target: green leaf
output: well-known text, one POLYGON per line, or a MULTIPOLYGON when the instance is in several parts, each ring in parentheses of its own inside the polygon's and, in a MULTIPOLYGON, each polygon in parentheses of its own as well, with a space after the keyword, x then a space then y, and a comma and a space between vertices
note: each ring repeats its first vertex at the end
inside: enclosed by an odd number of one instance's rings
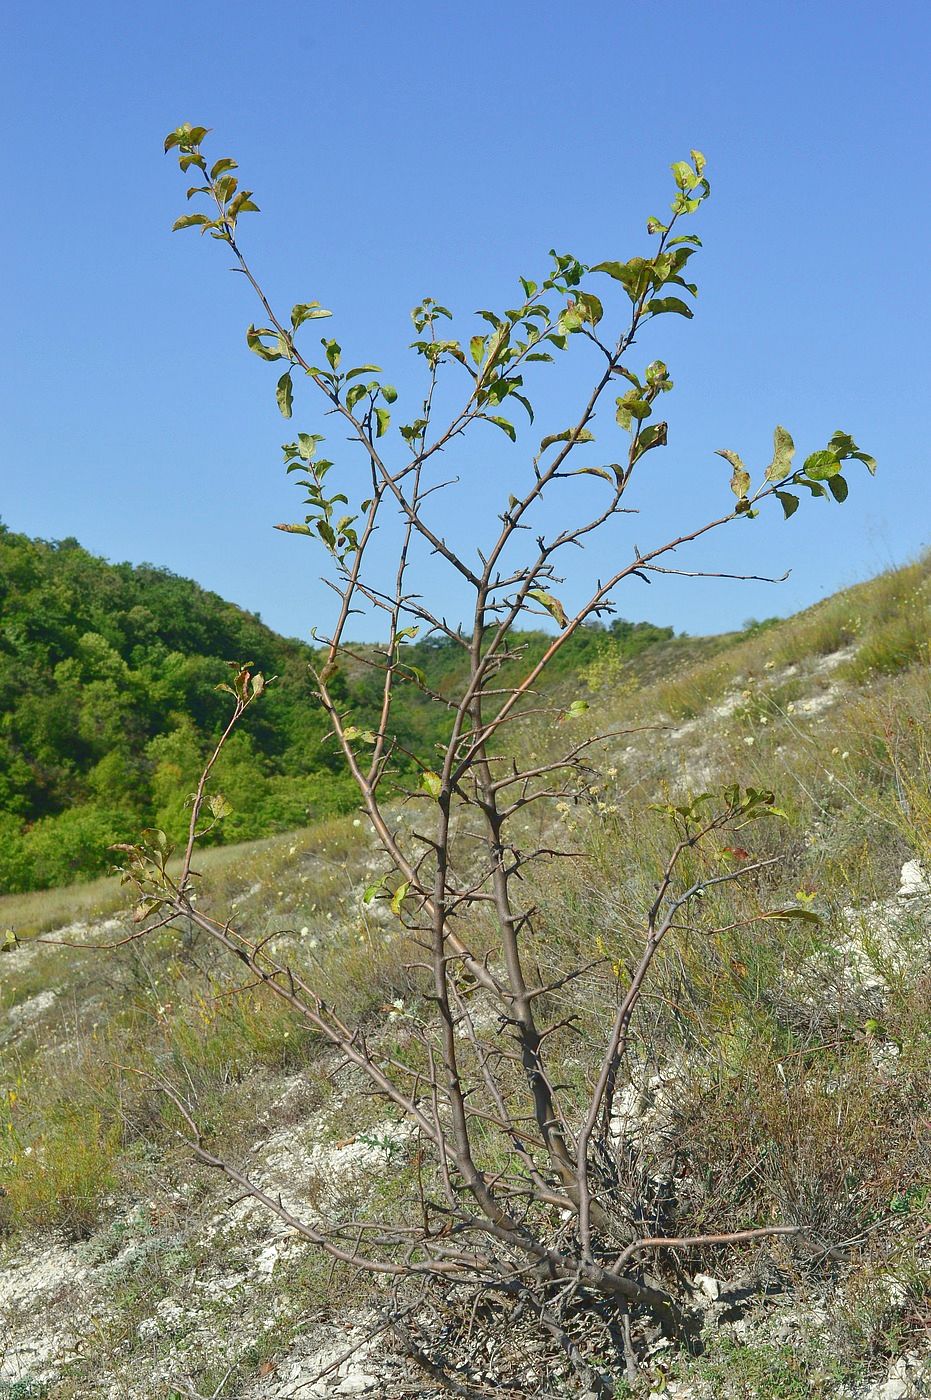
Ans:
POLYGON ((321 435, 301 432, 298 435, 297 451, 301 459, 306 462, 310 462, 316 451, 317 444, 323 440, 321 435))
POLYGON ((805 475, 812 481, 825 481, 836 475, 841 469, 841 464, 835 453, 830 450, 822 450, 811 454, 806 458, 802 469, 805 475))
POLYGON ((864 462, 871 474, 875 474, 877 467, 876 460, 868 454, 861 451, 850 435, 838 430, 833 434, 828 446, 842 460, 849 458, 854 458, 864 462))
POLYGON ((787 519, 791 517, 799 507, 799 498, 791 493, 777 490, 775 493, 782 506, 784 513, 784 518, 787 519))
POLYGON ((376 437, 380 437, 384 435, 390 423, 390 413, 388 409, 382 406, 375 407, 376 426, 376 437))
POLYGON ((602 303, 598 297, 588 292, 579 292, 576 299, 584 320, 590 321, 593 326, 600 322, 604 314, 602 303))
POLYGON ((848 484, 842 475, 838 474, 828 479, 828 487, 832 495, 837 502, 841 503, 847 499, 849 489, 848 484))
POLYGON ((551 614, 561 627, 567 626, 569 620, 564 608, 559 600, 544 590, 540 589, 530 589, 527 596, 538 602, 551 614))
POLYGON ((188 123, 184 123, 168 135, 165 140, 164 147, 166 152, 174 147, 185 149, 200 145, 209 129, 202 126, 192 126, 188 123))
MULTIPOLYGON (((285 356, 280 348, 274 350, 264 344, 261 338, 264 335, 271 335, 276 333, 267 329, 260 330, 250 325, 246 333, 247 344, 250 350, 264 360, 270 362, 279 360, 285 356)), ((278 342, 280 347, 280 337, 278 342)))
POLYGON ((292 308, 291 315, 292 325, 295 330, 302 324, 309 320, 330 317, 332 312, 321 307, 317 301, 303 304, 297 304, 292 308))
POLYGON ((622 429, 629 430, 634 419, 639 422, 651 415, 652 407, 650 402, 640 397, 641 390, 635 387, 629 390, 616 400, 616 421, 622 429))
POLYGON ((655 316, 661 314, 673 313, 681 315, 687 318, 692 318, 694 313, 679 297, 666 297, 664 298, 654 298, 647 302, 645 309, 646 313, 655 316))
POLYGON ((586 713, 590 708, 590 703, 582 699, 576 699, 571 702, 566 711, 566 718, 576 718, 586 713))
POLYGON ((212 221, 204 213, 196 213, 185 215, 177 219, 172 226, 172 231, 176 231, 191 227, 209 225, 212 221))
POLYGON ((666 446, 667 442, 668 425, 664 421, 647 426, 641 430, 633 446, 634 454, 633 460, 636 461, 648 451, 656 447, 666 446))
POLYGON ((278 524, 273 527, 280 531, 288 533, 304 535, 310 535, 313 533, 309 526, 305 524, 278 524))
POLYGON ((288 420, 292 415, 293 391, 293 385, 290 370, 279 379, 276 390, 276 398, 280 412, 288 420))
POLYGON ((232 812, 233 808, 230 802, 221 794, 215 794, 208 799, 208 806, 211 813, 216 820, 221 820, 232 812))
POLYGON ((594 435, 590 430, 584 428, 580 430, 567 429, 559 433, 549 435, 543 438, 540 444, 540 454, 550 446, 560 442, 567 442, 574 437, 574 441, 578 443, 594 441, 594 435))
POLYGON ((765 480, 770 481, 780 480, 789 475, 792 461, 795 451, 795 447, 792 437, 784 427, 777 426, 774 431, 774 439, 773 458, 765 473, 765 480))
POLYGON ((368 905, 372 903, 384 886, 385 877, 384 876, 367 887, 364 892, 362 899, 363 905, 368 905))
POLYGON ((231 200, 238 187, 238 182, 235 177, 230 174, 216 182, 215 194, 217 199, 225 204, 231 200))
POLYGON ((259 212, 259 208, 251 198, 251 192, 243 191, 236 196, 228 207, 227 212, 228 219, 232 222, 243 212, 259 212))
POLYGON ((442 781, 439 775, 435 772, 431 770, 427 770, 422 774, 421 781, 421 788, 435 799, 439 798, 442 788, 442 781))
POLYGON ((680 190, 684 191, 693 189, 698 182, 698 177, 690 164, 684 161, 676 161, 670 167, 673 173, 675 181, 680 190))
POLYGON ((600 263, 592 267, 591 272, 603 272, 619 282, 624 286, 631 301, 636 302, 651 284, 652 266, 646 259, 636 257, 625 263, 610 261, 600 263))
POLYGON ((585 474, 594 475, 610 482, 615 480, 611 473, 602 468, 596 467, 583 467, 578 469, 572 474, 576 475, 581 474, 585 474))
POLYGON ((480 415, 484 418, 497 426, 508 435, 512 442, 516 442, 516 431, 513 424, 508 420, 500 416, 492 415, 480 415))

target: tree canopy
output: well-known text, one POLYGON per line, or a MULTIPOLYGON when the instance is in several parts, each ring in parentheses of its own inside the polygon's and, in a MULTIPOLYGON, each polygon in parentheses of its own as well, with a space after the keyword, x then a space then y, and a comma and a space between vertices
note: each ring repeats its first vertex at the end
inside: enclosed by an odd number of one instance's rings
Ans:
MULTIPOLYGON (((217 780, 233 809, 214 835, 225 841, 253 839, 352 808, 357 799, 333 742, 310 675, 313 648, 278 635, 252 614, 155 565, 112 564, 87 552, 74 538, 50 543, 0 528, 0 890, 13 891, 50 886, 98 874, 109 865, 108 847, 145 822, 179 838, 187 820, 186 804, 227 709, 224 695, 215 688, 227 678, 229 662, 248 662, 275 680, 263 706, 227 747, 217 780)), ((440 708, 417 686, 416 674, 423 671, 438 688, 454 680, 459 657, 450 645, 438 641, 413 642, 406 651, 414 671, 393 720, 401 770, 404 752, 431 741, 441 722, 440 708)), ((627 655, 671 634, 670 630, 617 620, 611 629, 584 629, 565 663, 575 668, 606 650, 627 655)), ((365 665, 366 647, 360 646, 358 665, 334 681, 346 710, 361 724, 371 723, 379 711, 380 673, 365 665)), ((523 643, 542 652, 544 633, 525 633, 523 643)))

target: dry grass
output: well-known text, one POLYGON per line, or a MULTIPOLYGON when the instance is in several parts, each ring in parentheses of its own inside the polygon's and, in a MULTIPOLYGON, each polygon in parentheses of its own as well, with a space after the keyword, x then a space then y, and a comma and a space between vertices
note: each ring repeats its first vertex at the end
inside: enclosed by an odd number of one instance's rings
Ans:
MULTIPOLYGON (((800 617, 741 636, 647 652, 650 670, 592 675, 591 723, 609 729, 657 716, 698 721, 683 741, 665 733, 606 748, 596 791, 568 806, 560 821, 586 858, 547 868, 535 889, 542 920, 536 955, 547 973, 601 957, 599 968, 561 995, 578 1028, 552 1040, 561 1077, 585 1093, 608 1007, 615 1001, 670 839, 667 820, 649 807, 661 788, 695 785, 689 771, 698 761, 712 781, 775 788, 787 818, 760 823, 752 832, 753 855, 781 857, 774 874, 707 900, 700 920, 668 941, 636 1031, 635 1064, 645 1073, 671 1069, 675 1093, 666 1134, 675 1158, 640 1162, 641 1184, 655 1168, 673 1172, 675 1227, 688 1231, 803 1218, 813 1243, 807 1252, 763 1247, 751 1258, 759 1274, 832 1291, 847 1340, 835 1349, 836 1370, 859 1375, 908 1342, 928 1317, 928 1274, 917 1243, 931 1227, 928 1138, 931 1028, 926 929, 918 917, 901 921, 893 954, 874 917, 852 930, 849 909, 891 900, 903 859, 931 859, 931 676, 927 646, 930 565, 926 560, 822 603, 800 617), (854 936, 884 982, 878 989, 851 983, 849 944, 854 936), (822 915, 822 923, 748 922, 761 911, 800 904, 822 915), (871 1279, 898 1278, 910 1302, 891 1318, 871 1279), (850 646, 857 649, 844 664, 825 669, 822 659, 850 646), (817 1254, 847 1240, 837 1258, 817 1254)), ((1 1044, 0 1219, 8 1232, 91 1232, 111 1199, 155 1190, 163 1174, 188 1171, 171 1139, 177 1120, 138 1070, 181 1086, 212 1137, 235 1151, 249 1140, 269 1077, 303 1070, 317 1102, 330 1093, 321 1048, 277 1001, 237 987, 234 972, 200 941, 165 934, 106 956, 49 946, 0 959, 0 1005, 18 1008, 49 987, 60 992, 53 1008, 1 1044)), ((348 818, 244 847, 214 848, 201 857, 203 907, 230 911, 257 936, 274 933, 335 1007, 374 1028, 392 1001, 418 1002, 410 951, 396 929, 361 906, 359 894, 382 867, 365 829, 348 818)), ((761 1342, 754 1367, 722 1350, 702 1363, 720 1395, 816 1395, 817 1363, 761 1342)), ((120 906, 117 886, 105 882, 0 900, 0 925, 12 924, 25 939, 42 930, 110 915, 120 906)), ((529 724, 518 740, 526 753, 546 754, 554 732, 529 724)), ((379 1204, 389 1215, 404 1195, 403 1172, 393 1186, 379 1204)), ((702 1263, 723 1273, 738 1266, 724 1255, 702 1263)), ((397 1053, 406 1054, 402 1023, 391 1030, 397 1053)))

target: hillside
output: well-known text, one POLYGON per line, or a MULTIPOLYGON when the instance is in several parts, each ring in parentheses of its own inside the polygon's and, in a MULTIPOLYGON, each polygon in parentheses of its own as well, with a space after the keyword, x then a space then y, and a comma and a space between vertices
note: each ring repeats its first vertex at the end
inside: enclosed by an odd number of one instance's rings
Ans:
MULTIPOLYGON (((101 873, 109 864, 108 846, 152 825, 177 839, 186 824, 186 801, 229 707, 216 686, 228 676, 227 663, 249 661, 277 682, 223 755, 217 778, 233 810, 212 838, 228 842, 254 839, 353 808, 355 798, 316 698, 308 668, 314 652, 302 643, 282 638, 252 615, 185 579, 150 565, 112 564, 87 552, 73 539, 50 544, 0 527, 0 893, 54 886, 101 873)), ((615 622, 614 631, 585 630, 561 659, 561 669, 576 669, 605 649, 615 656, 634 655, 650 643, 670 637, 670 630, 615 622)), ((394 724, 401 752, 428 744, 443 712, 413 680, 400 695, 394 724)), ((358 664, 333 692, 364 726, 373 724, 378 713, 380 676, 376 648, 362 646, 359 655, 376 665, 358 664)), ((430 690, 441 690, 455 675, 458 660, 450 645, 410 644, 404 653, 430 690)), ((542 651, 543 634, 526 633, 522 645, 542 651)))
MULTIPOLYGON (((535 893, 542 912, 540 955, 551 971, 593 961, 566 989, 564 1007, 579 1029, 558 1053, 561 1077, 584 1084, 670 837, 655 801, 733 782, 773 787, 785 816, 754 828, 752 855, 777 861, 761 889, 770 907, 795 907, 817 917, 752 923, 753 891, 708 897, 704 926, 684 928, 660 960, 636 1030, 632 1077, 623 1094, 634 1154, 627 1167, 672 1231, 685 1237, 789 1218, 804 1223, 801 1240, 682 1249, 666 1270, 691 1299, 701 1343, 690 1356, 638 1336, 642 1370, 632 1383, 596 1337, 592 1352, 616 1372, 618 1396, 713 1400, 908 1400, 931 1387, 931 1197, 929 957, 931 930, 930 562, 926 560, 826 600, 799 616, 723 642, 661 643, 633 661, 601 653, 587 672, 591 728, 606 732, 651 721, 663 729, 614 737, 600 746, 598 777, 559 816, 580 854, 576 863, 552 867, 535 893)), ((440 1396, 376 1324, 385 1294, 349 1266, 334 1265, 190 1157, 168 1091, 181 1096, 213 1151, 236 1162, 300 1215, 415 1210, 421 1161, 403 1127, 280 1003, 240 984, 234 968, 201 939, 166 931, 135 943, 112 883, 0 900, 0 918, 24 940, 0 961, 2 1010, 0 1325, 7 1329, 0 1392, 10 1400, 148 1400, 148 1396, 262 1400, 347 1394, 440 1396)), ((410 1055, 413 1028, 429 1004, 407 940, 385 906, 361 898, 383 861, 360 818, 345 815, 292 835, 204 854, 202 903, 276 945, 386 1056, 410 1055)), ((563 1394, 559 1356, 524 1342, 519 1325, 494 1330, 473 1394, 535 1397, 563 1394)), ((445 1312, 442 1332, 453 1359, 474 1322, 445 1312)), ((523 741, 543 755, 552 737, 542 725, 523 741)))

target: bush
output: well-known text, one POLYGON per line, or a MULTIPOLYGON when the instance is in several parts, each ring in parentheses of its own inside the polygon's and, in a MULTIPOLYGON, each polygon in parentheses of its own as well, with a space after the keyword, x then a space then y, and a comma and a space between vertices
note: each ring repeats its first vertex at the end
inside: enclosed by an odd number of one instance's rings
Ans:
POLYGON ((106 870, 113 860, 109 847, 122 839, 134 814, 93 805, 75 807, 58 815, 41 819, 26 832, 23 843, 33 881, 42 887, 68 884, 85 874, 96 874, 106 870))

